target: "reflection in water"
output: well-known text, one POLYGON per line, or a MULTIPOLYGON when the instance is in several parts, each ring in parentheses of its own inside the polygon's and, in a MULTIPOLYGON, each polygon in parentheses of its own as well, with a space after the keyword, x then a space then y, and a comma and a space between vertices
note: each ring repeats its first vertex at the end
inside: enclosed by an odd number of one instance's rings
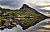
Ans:
POLYGON ((46 28, 50 28, 50 25, 43 25, 45 26, 40 26, 46 28))
POLYGON ((50 19, 46 19, 38 23, 34 26, 33 26, 26 30, 28 31, 25 32, 50 32, 50 19))
POLYGON ((1 32, 50 32, 50 19, 46 19, 42 21, 31 27, 26 30, 22 30, 22 27, 19 25, 16 26, 18 27, 14 27, 13 29, 6 29, 2 31, 0 31, 1 32))
POLYGON ((50 32, 50 30, 40 29, 37 30, 33 32, 50 32))
POLYGON ((25 32, 21 29, 23 28, 19 25, 16 25, 18 26, 11 29, 5 29, 1 31, 0 32, 25 32))

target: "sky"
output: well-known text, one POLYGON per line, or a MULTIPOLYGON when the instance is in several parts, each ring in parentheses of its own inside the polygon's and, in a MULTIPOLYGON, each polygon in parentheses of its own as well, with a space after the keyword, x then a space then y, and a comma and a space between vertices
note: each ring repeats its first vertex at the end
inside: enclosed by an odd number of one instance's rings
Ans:
MULTIPOLYGON (((22 4, 23 4, 25 3, 28 4, 32 6, 36 5, 37 4, 42 2, 43 3, 43 2, 47 2, 46 0, 0 0, 0 7, 5 8, 5 9, 7 8, 7 9, 19 9, 20 7, 22 7, 22 4), (35 3, 37 3, 35 4, 35 3), (34 4, 32 5, 32 4, 34 4)), ((50 0, 47 1, 50 2, 50 0)))
POLYGON ((0 0, 0 4, 2 8, 14 9, 19 8, 23 3, 23 1, 21 0, 0 0))

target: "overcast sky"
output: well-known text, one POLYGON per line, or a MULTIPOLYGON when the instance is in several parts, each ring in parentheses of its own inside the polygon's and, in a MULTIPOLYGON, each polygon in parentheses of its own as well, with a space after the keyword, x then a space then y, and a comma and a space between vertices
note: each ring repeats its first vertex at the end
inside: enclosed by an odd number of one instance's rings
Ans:
MULTIPOLYGON (((0 0, 0 7, 5 8, 12 9, 16 9, 21 7, 23 3, 30 4, 43 2, 46 2, 46 0, 0 0)), ((49 0, 47 1, 50 2, 49 0)), ((33 5, 32 4, 32 6, 33 6, 33 5)))
POLYGON ((0 4, 2 8, 6 8, 13 9, 20 7, 23 3, 25 1, 19 0, 0 0, 0 4))

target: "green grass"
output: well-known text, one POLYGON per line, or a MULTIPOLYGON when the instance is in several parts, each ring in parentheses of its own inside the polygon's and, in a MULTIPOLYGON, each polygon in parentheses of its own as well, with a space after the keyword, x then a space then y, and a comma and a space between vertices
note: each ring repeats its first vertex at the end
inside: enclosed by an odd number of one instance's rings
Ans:
POLYGON ((44 19, 46 18, 42 15, 38 13, 36 13, 30 10, 28 11, 23 10, 20 10, 16 11, 6 11, 6 13, 8 13, 17 18, 18 17, 20 16, 18 15, 22 16, 20 19, 22 23, 23 22, 23 24, 21 23, 20 25, 25 29, 26 28, 30 26, 43 19, 44 19), (34 18, 31 19, 25 18, 25 16, 32 16, 34 18))
MULTIPOLYGON (((21 9, 14 11, 16 10, 11 11, 13 10, 6 10, 6 9, 2 11, 6 14, 11 14, 9 15, 15 18, 21 17, 20 20, 21 23, 18 24, 21 25, 24 30, 33 25, 34 27, 34 25, 42 20, 48 18, 46 17, 40 13, 37 12, 37 11, 29 9, 21 9), (34 17, 32 19, 28 18, 25 17, 27 16, 31 17, 30 16, 34 17)), ((0 21, 5 18, 3 17, 5 16, 1 17, 0 16, 0 21)))

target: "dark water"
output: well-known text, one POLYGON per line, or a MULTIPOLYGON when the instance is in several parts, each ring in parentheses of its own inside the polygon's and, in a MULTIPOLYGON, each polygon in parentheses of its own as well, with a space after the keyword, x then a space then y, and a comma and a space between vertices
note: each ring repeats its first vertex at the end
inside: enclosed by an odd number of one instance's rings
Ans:
POLYGON ((34 26, 33 26, 28 29, 27 28, 27 32, 36 32, 34 31, 39 32, 37 31, 43 32, 43 30, 47 32, 50 32, 50 19, 46 19, 40 22, 34 26))
POLYGON ((32 26, 26 30, 24 31, 20 25, 17 25, 17 27, 15 27, 12 29, 6 29, 2 31, 0 31, 1 32, 30 32, 39 31, 37 30, 41 31, 42 30, 47 31, 49 32, 50 30, 50 19, 46 19, 38 23, 34 26, 32 26), (45 28, 45 26, 46 26, 46 27, 45 28), (48 27, 48 28, 47 29, 47 27, 48 27), (41 30, 40 30, 40 29, 41 29, 41 30))

